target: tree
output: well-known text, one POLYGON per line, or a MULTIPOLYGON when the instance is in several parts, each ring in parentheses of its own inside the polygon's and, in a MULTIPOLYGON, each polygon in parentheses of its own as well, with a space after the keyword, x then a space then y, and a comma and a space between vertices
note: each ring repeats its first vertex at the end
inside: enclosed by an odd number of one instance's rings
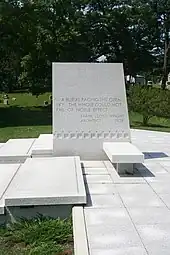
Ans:
POLYGON ((147 126, 149 121, 153 116, 162 117, 170 117, 170 91, 166 90, 163 90, 155 88, 149 88, 145 86, 144 87, 138 86, 134 86, 129 89, 128 98, 128 102, 130 112, 131 111, 140 113, 143 117, 143 126, 147 126))
POLYGON ((162 72, 161 70, 162 76, 162 88, 165 89, 166 87, 166 83, 168 74, 170 71, 170 62, 169 64, 170 58, 170 1, 168 0, 153 0, 145 1, 147 0, 142 0, 137 3, 141 6, 145 6, 145 8, 148 8, 150 15, 150 20, 152 20, 152 27, 150 27, 150 31, 152 35, 152 41, 151 41, 153 49, 152 51, 159 59, 160 64, 162 64, 162 72))

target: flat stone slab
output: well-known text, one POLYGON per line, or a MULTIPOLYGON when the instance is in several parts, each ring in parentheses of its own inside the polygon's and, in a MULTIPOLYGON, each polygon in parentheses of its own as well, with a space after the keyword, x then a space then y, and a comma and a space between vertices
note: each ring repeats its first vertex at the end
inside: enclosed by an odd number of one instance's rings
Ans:
POLYGON ((147 208, 148 207, 165 207, 165 205, 159 197, 153 192, 146 192, 144 193, 137 193, 131 194, 133 193, 127 194, 120 194, 121 197, 123 202, 127 209, 128 208, 143 207, 147 208))
MULTIPOLYGON (((122 247, 121 248, 105 249, 92 249, 91 254, 92 255, 114 255, 112 254, 117 255, 147 255, 147 254, 146 250, 142 247, 125 247, 127 248, 122 247)), ((153 255, 155 255, 154 253, 153 255)))
POLYGON ((152 207, 150 208, 144 207, 142 208, 128 208, 128 211, 130 216, 132 220, 135 225, 147 225, 162 224, 170 224, 170 210, 166 207, 152 207))
POLYGON ((103 250, 103 255, 105 250, 110 249, 119 249, 123 247, 125 248, 138 247, 143 247, 142 243, 133 225, 131 224, 120 225, 116 223, 115 225, 105 224, 104 222, 104 224, 88 225, 87 223, 87 231, 89 243, 89 246, 90 250, 100 249, 103 250))
POLYGON ((111 177, 107 174, 103 175, 86 175, 84 178, 85 182, 92 183, 105 183, 103 184, 108 183, 112 183, 112 181, 111 177))
POLYGON ((111 209, 122 207, 124 206, 120 197, 118 194, 106 194, 102 195, 98 194, 100 195, 88 195, 87 198, 87 204, 85 208, 87 209, 88 208, 113 208, 111 209))
POLYGON ((6 142, 0 149, 0 162, 3 163, 23 163, 27 158, 31 156, 31 154, 29 151, 31 147, 35 140, 36 139, 29 138, 31 139, 11 139, 6 142))
POLYGON ((20 164, 0 164, 0 214, 4 214, 4 200, 3 196, 10 183, 12 179, 16 173, 20 166, 20 164))
POLYGON ((4 213, 4 203, 2 199, 0 201, 0 215, 3 215, 4 213))
POLYGON ((143 153, 138 150, 135 146, 128 142, 104 142, 103 145, 103 149, 108 157, 112 163, 143 163, 144 161, 144 157, 143 153))
POLYGON ((30 150, 31 150, 31 153, 32 157, 41 156, 45 156, 45 155, 49 156, 53 154, 53 135, 51 134, 41 134, 35 141, 33 145, 30 150))
POLYGON ((0 143, 0 149, 4 144, 6 143, 0 143))
POLYGON ((27 159, 25 163, 21 167, 17 173, 15 177, 11 183, 5 195, 5 206, 18 206, 41 205, 76 204, 82 204, 86 203, 86 195, 81 166, 79 157, 52 157, 50 158, 31 158, 27 159))
POLYGON ((124 208, 115 208, 112 210, 109 208, 96 208, 95 211, 92 207, 92 209, 86 209, 86 207, 84 211, 85 213, 86 224, 89 226, 111 226, 120 226, 129 225, 129 227, 132 227, 132 223, 128 213, 127 214, 127 210, 124 208))
POLYGON ((155 253, 157 254, 170 254, 167 252, 168 248, 170 251, 170 224, 168 223, 165 224, 154 224, 136 225, 137 230, 147 250, 149 250, 149 254, 155 254, 153 251, 155 251, 155 249, 156 247, 159 252, 160 253, 155 253), (167 251, 164 253, 164 252, 165 249, 167 251))

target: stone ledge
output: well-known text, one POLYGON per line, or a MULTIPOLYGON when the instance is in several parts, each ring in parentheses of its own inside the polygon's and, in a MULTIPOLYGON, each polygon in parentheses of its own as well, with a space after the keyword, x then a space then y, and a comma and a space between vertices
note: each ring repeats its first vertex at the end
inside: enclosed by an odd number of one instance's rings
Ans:
POLYGON ((83 175, 82 171, 79 157, 51 157, 49 158, 29 158, 20 168, 12 181, 5 194, 5 206, 27 206, 54 205, 69 204, 67 205, 86 204, 86 193, 83 179, 83 175))
POLYGON ((53 152, 53 135, 51 134, 41 134, 35 141, 33 145, 30 149, 31 156, 33 157, 44 156, 42 157, 47 156, 52 156, 53 152))
POLYGON ((75 206, 72 211, 73 225, 74 244, 74 255, 89 255, 88 243, 87 238, 86 228, 85 223, 84 212, 83 207, 79 206, 75 206))
POLYGON ((24 163, 27 158, 31 157, 31 155, 29 151, 35 140, 36 139, 29 138, 27 139, 11 139, 6 142, 1 148, 0 146, 0 163, 10 163, 8 164, 15 163, 24 163))

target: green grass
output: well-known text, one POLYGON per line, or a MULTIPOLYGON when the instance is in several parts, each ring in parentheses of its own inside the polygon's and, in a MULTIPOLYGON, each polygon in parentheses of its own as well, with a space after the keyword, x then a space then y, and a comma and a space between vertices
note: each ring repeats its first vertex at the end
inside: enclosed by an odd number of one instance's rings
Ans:
MULTIPOLYGON (((5 106, 1 100, 0 107, 0 142, 5 142, 11 138, 25 138, 38 137, 40 133, 52 133, 52 116, 51 107, 44 107, 44 101, 49 101, 49 93, 44 93, 46 94, 41 95, 37 98, 27 93, 20 94, 14 93, 16 94, 9 94, 9 106, 5 106), (16 98, 16 101, 13 101, 12 98, 16 98)), ((2 101, 2 94, 0 98, 2 101)))
MULTIPOLYGON (((5 142, 11 138, 25 138, 38 137, 40 133, 52 133, 52 118, 51 107, 43 107, 44 101, 49 101, 49 97, 50 93, 46 93, 37 97, 27 93, 16 93, 14 94, 9 94, 9 106, 5 106, 2 101, 2 95, 0 95, 0 101, 1 99, 0 108, 0 142, 5 142), (13 101, 12 98, 16 98, 16 101, 13 101)), ((170 132, 170 119, 166 119, 154 117, 149 121, 149 125, 147 127, 142 125, 142 116, 137 113, 130 113, 130 123, 132 128, 145 129, 161 131, 170 132)))
POLYGON ((50 219, 39 217, 41 218, 36 218, 32 220, 22 220, 19 222, 4 228, 2 226, 0 229, 0 255, 73 255, 73 243, 72 224, 71 219, 64 220, 56 219, 50 219))
POLYGON ((141 115, 137 113, 131 112, 129 115, 130 120, 130 124, 132 128, 148 130, 158 131, 165 132, 170 132, 170 119, 166 118, 152 117, 149 121, 148 126, 144 126, 142 122, 142 115, 141 115))

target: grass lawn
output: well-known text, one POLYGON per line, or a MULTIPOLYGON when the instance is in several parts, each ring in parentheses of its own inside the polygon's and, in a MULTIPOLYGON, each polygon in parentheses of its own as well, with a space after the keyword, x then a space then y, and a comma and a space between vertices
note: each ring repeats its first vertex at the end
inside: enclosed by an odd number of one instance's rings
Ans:
POLYGON ((23 220, 19 223, 14 224, 4 228, 0 226, 0 255, 73 255, 73 240, 72 227, 72 223, 70 219, 65 220, 53 219, 37 218, 33 220, 23 220))
MULTIPOLYGON (((0 142, 5 142, 11 138, 19 138, 38 137, 40 133, 52 133, 52 118, 51 107, 44 107, 44 101, 49 101, 49 93, 44 93, 46 94, 41 95, 37 98, 27 93, 16 93, 14 94, 9 94, 9 106, 5 106, 2 102, 2 95, 0 95, 0 142), (13 101, 12 98, 16 98, 16 101, 13 101)), ((170 119, 166 119, 153 117, 150 121, 147 127, 142 125, 142 116, 137 113, 130 113, 130 123, 132 128, 155 130, 159 131, 170 132, 170 119)))
POLYGON ((149 122, 148 126, 143 126, 142 120, 142 116, 141 115, 137 113, 132 112, 129 114, 130 120, 131 129, 132 128, 148 130, 151 130, 165 132, 170 132, 170 119, 154 117, 151 118, 149 122))

